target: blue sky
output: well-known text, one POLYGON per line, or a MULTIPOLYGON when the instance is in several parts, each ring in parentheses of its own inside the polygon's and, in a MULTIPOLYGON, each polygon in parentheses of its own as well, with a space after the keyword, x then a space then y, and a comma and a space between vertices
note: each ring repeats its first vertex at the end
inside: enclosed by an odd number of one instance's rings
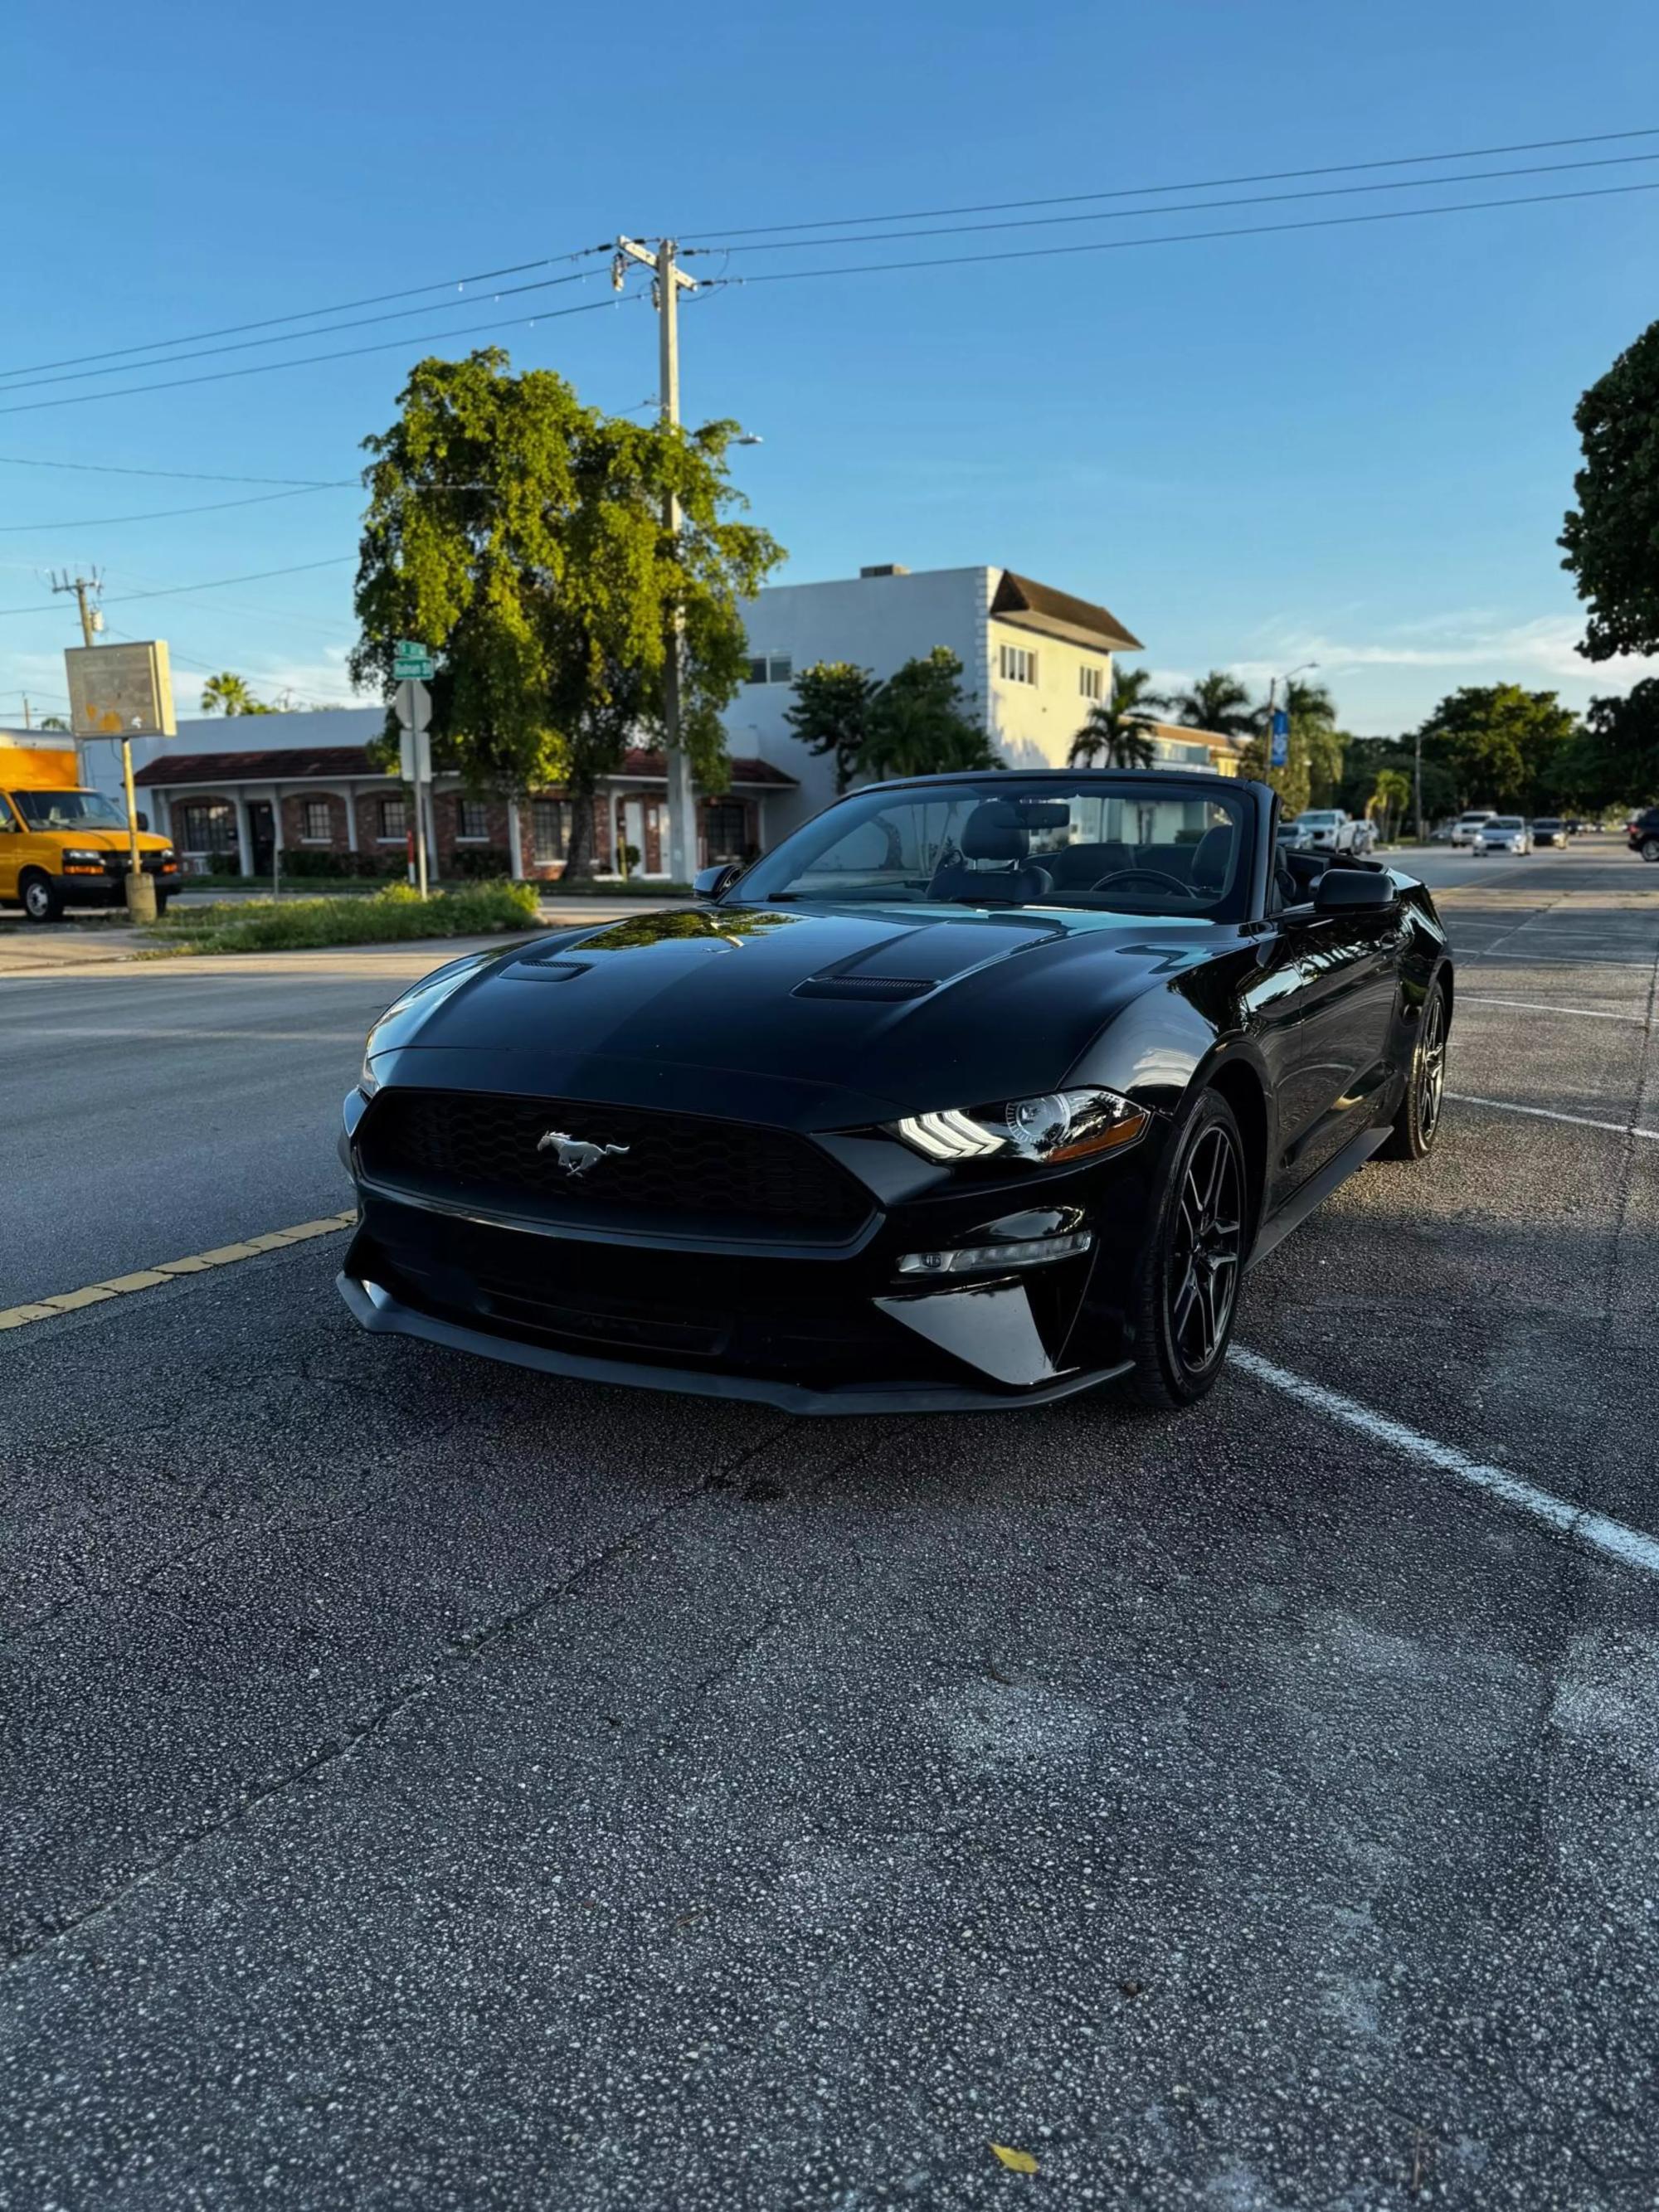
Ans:
MULTIPOLYGON (((1010 9, 1004 0, 847 0, 832 10, 750 4, 577 11, 504 0, 477 16, 413 0, 216 11, 155 0, 143 10, 22 11, 6 30, 8 315, 0 362, 13 368, 342 301, 592 245, 622 230, 691 234, 1187 181, 1659 126, 1659 15, 1648 0, 1442 0, 1367 9, 1286 0, 1010 9)), ((1510 677, 1582 702, 1644 671, 1593 672, 1576 661, 1577 605, 1554 545, 1577 451, 1570 416, 1579 392, 1656 313, 1659 191, 1437 218, 709 291, 684 314, 686 416, 733 415, 765 440, 738 459, 757 514, 790 548, 789 581, 848 574, 864 562, 1004 563, 1109 605, 1143 640, 1157 672, 1236 665, 1255 678, 1316 658, 1352 729, 1405 728, 1455 684, 1510 677)), ((31 606, 49 566, 99 564, 113 633, 170 638, 183 709, 207 666, 343 701, 357 495, 349 488, 162 520, 113 519, 256 495, 260 488, 13 465, 18 459, 252 476, 353 477, 362 435, 391 420, 403 370, 451 328, 610 297, 599 261, 592 282, 494 304, 485 285, 403 322, 86 382, 0 388, 0 610, 31 606), (62 407, 32 403, 394 337, 397 347, 352 359, 62 407), (327 561, 308 572, 150 601, 138 592, 327 561)), ((715 275, 1115 238, 1659 179, 1650 164, 1201 214, 1172 212, 940 240, 708 258, 715 275)), ((558 367, 595 403, 627 409, 654 390, 654 330, 639 304, 501 331, 517 364, 558 367)), ((72 602, 0 618, 0 720, 58 703, 72 602)), ((1653 152, 1654 139, 1440 165, 1447 173, 1653 152)))

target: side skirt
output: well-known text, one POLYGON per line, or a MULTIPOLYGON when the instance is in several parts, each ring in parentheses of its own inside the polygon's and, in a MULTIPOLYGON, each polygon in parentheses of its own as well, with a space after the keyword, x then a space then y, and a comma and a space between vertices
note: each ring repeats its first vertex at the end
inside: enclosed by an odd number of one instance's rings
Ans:
POLYGON ((1247 1272, 1271 1253, 1381 1147, 1389 1134, 1389 1124, 1377 1124, 1367 1128, 1336 1154, 1322 1170, 1289 1199, 1260 1231, 1247 1263, 1247 1272))

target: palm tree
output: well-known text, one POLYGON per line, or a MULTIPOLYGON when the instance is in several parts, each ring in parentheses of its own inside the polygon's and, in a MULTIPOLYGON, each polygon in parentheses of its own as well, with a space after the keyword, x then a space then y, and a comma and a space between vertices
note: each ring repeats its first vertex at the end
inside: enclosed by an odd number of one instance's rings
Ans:
POLYGON ((200 704, 202 713, 208 715, 221 711, 228 716, 246 714, 254 711, 256 703, 245 678, 233 672, 223 672, 209 678, 203 690, 200 704))
POLYGON ((59 715, 48 715, 40 721, 40 727, 43 732, 68 732, 70 726, 69 722, 59 715))
POLYGON ((1228 671, 1212 670, 1176 696, 1172 708, 1177 720, 1185 725, 1236 738, 1246 736, 1255 726, 1258 710, 1252 705, 1247 687, 1228 671))
POLYGON ((1067 759, 1072 765, 1091 764, 1103 757, 1107 768, 1150 768, 1157 757, 1155 743, 1148 732, 1155 710, 1167 707, 1167 699, 1150 690, 1151 672, 1142 669, 1126 670, 1114 665, 1109 700, 1094 703, 1084 725, 1072 742, 1067 759))

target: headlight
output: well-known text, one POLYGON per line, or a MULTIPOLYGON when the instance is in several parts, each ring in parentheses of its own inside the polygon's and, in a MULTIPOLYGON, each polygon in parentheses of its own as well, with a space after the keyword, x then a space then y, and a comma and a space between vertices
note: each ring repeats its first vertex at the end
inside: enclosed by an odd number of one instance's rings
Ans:
POLYGON ((1082 1088, 966 1109, 945 1109, 903 1119, 892 1126, 892 1133, 927 1158, 939 1163, 956 1163, 1003 1155, 1012 1161, 1054 1165, 1136 1142, 1150 1124, 1151 1115, 1114 1091, 1082 1088))
POLYGON ((90 849, 64 848, 61 857, 66 863, 72 863, 101 865, 104 856, 100 852, 90 849))
POLYGON ((379 1079, 373 1072, 369 1058, 366 1053, 362 1064, 357 1087, 366 1098, 374 1097, 380 1086, 379 1079))

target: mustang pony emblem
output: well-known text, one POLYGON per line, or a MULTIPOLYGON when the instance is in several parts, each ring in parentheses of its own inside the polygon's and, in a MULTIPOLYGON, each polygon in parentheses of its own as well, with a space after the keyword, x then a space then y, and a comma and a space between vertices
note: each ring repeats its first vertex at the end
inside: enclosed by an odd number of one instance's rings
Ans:
POLYGON ((538 1152, 552 1151, 564 1172, 573 1177, 582 1176, 603 1158, 609 1156, 625 1156, 630 1148, 612 1144, 598 1145, 589 1141, 574 1139, 565 1133, 550 1129, 540 1138, 537 1148, 538 1152))

